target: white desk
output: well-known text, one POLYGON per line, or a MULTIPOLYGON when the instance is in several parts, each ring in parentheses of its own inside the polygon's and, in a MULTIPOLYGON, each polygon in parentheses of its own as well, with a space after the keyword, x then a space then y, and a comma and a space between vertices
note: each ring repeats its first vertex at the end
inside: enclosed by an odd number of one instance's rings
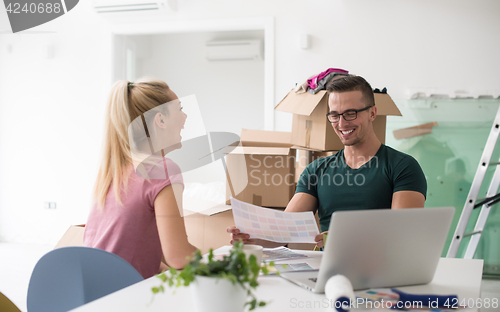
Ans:
MULTIPOLYGON (((152 295, 151 288, 159 285, 160 280, 155 277, 146 280, 72 310, 76 312, 114 311, 128 312, 147 311, 194 311, 194 306, 189 287, 181 287, 176 289, 173 295, 174 288, 166 290, 164 294, 152 295)), ((483 262, 482 260, 469 260, 441 258, 433 281, 429 284, 425 285, 402 287, 397 288, 409 293, 432 294, 438 294, 447 295, 454 294, 458 295, 459 300, 471 298, 475 300, 480 297, 480 290, 483 262)), ((260 312, 303 311, 333 311, 324 294, 316 294, 295 285, 277 276, 261 276, 258 280, 260 284, 256 292, 258 300, 272 301, 262 308, 254 310, 260 312)), ((306 254, 311 257, 290 261, 283 261, 287 263, 297 262, 295 263, 307 262, 312 268, 319 268, 322 252, 306 251, 297 251, 306 254)), ((224 253, 228 247, 223 247, 216 250, 215 254, 224 253)), ((459 310, 462 311, 477 311, 478 309, 459 310)))

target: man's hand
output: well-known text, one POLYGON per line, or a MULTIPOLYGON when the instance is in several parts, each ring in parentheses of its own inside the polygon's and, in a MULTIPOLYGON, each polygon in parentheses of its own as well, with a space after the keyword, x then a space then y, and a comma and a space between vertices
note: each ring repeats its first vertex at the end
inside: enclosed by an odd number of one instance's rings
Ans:
POLYGON ((237 241, 242 240, 244 244, 254 244, 256 243, 255 240, 248 239, 250 238, 250 235, 245 233, 240 233, 240 230, 234 226, 230 226, 225 230, 232 235, 231 236, 230 244, 232 244, 237 241))
POLYGON ((319 234, 315 237, 315 241, 318 248, 324 247, 323 234, 328 233, 328 231, 327 231, 324 232, 319 234))

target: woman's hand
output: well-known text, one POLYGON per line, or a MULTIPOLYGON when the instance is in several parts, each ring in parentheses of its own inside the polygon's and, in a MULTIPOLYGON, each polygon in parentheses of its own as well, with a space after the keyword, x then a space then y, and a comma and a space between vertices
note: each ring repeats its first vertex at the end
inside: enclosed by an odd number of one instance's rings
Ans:
POLYGON ((256 244, 256 241, 250 239, 250 235, 246 233, 241 233, 239 229, 234 226, 230 226, 225 230, 232 235, 231 236, 230 244, 232 244, 237 241, 242 240, 244 244, 256 244))

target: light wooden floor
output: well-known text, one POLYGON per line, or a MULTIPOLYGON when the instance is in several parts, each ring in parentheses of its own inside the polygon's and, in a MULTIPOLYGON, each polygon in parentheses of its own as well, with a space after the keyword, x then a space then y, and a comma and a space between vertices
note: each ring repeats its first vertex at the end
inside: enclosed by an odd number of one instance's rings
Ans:
MULTIPOLYGON (((53 246, 41 245, 11 244, 13 243, 0 243, 0 291, 6 295, 12 301, 23 311, 27 312, 26 304, 27 290, 31 273, 37 261, 47 252, 52 250, 53 246)), ((496 298, 500 299, 500 280, 483 280, 482 285, 482 299, 487 298, 491 299, 496 298)), ((494 309, 493 308, 487 309, 482 308, 480 312, 489 312, 500 311, 500 308, 494 309)))

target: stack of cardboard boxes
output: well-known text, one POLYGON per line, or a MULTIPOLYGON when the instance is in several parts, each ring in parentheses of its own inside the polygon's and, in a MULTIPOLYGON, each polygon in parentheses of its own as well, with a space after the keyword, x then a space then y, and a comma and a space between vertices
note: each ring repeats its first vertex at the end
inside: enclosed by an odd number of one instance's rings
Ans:
MULTIPOLYGON (((235 185, 248 184, 240 193, 231 190, 228 182, 227 195, 246 202, 265 207, 286 207, 294 192, 295 184, 305 167, 314 160, 332 155, 344 147, 325 115, 329 112, 327 91, 321 91, 314 95, 307 93, 297 94, 293 90, 274 108, 278 110, 293 113, 292 133, 281 132, 250 130, 243 130, 241 136, 242 147, 236 149, 227 155, 227 162, 229 174, 228 181, 235 185), (243 154, 245 157, 236 157, 243 154)), ((377 116, 373 124, 374 131, 381 142, 385 143, 386 123, 387 115, 402 115, 388 94, 374 93, 377 110, 377 116)))

